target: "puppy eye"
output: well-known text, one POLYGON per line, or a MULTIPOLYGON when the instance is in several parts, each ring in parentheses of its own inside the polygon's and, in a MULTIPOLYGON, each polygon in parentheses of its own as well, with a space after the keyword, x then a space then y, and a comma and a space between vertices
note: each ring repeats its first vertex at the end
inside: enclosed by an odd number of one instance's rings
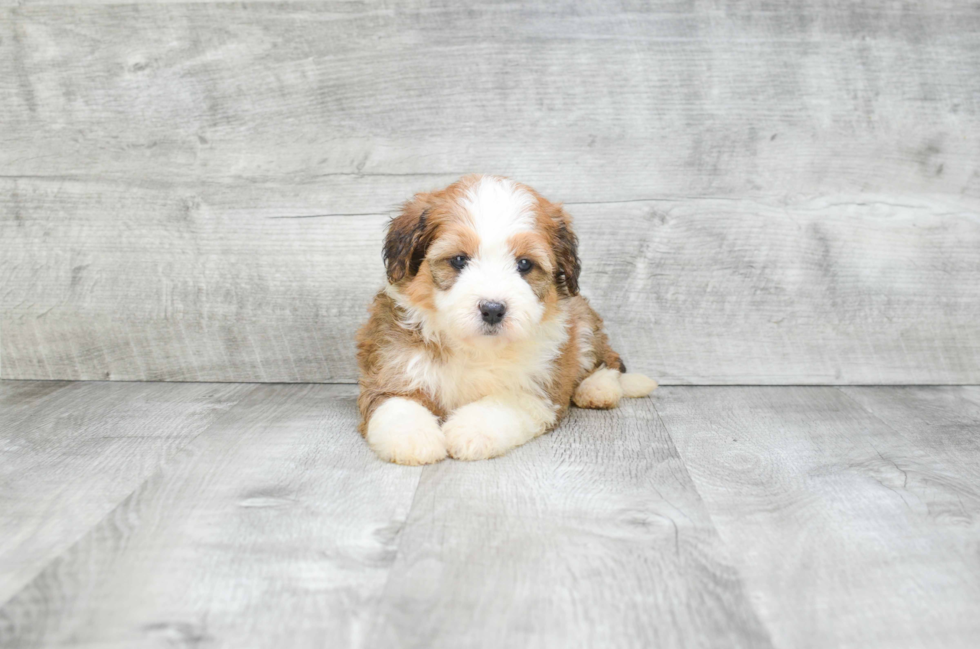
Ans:
POLYGON ((449 260, 451 265, 458 270, 462 270, 466 265, 468 261, 467 257, 463 255, 457 255, 449 260))
POLYGON ((520 274, 525 274, 531 271, 533 267, 533 262, 526 258, 522 258, 517 261, 517 268, 520 274))

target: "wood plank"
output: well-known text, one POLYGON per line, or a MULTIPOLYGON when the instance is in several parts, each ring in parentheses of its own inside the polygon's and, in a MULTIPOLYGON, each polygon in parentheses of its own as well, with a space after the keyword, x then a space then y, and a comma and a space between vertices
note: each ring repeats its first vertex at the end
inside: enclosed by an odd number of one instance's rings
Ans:
POLYGON ((111 383, 66 384, 51 382, 6 382, 0 383, 0 539, 0 604, 6 601, 33 579, 47 564, 72 545, 194 436, 198 435, 242 397, 252 387, 202 384, 157 384, 111 383))
POLYGON ((178 458, 146 482, 0 610, 0 645, 21 647, 64 646, 119 647, 210 644, 231 647, 271 647, 356 646, 373 600, 379 595, 394 555, 394 540, 407 514, 421 470, 385 464, 375 459, 355 429, 355 389, 351 386, 279 386, 258 386, 222 419, 182 450, 178 458))
MULTIPOLYGON (((0 180, 11 191, 0 195, 0 214, 15 215, 0 222, 0 238, 10 246, 0 261, 0 344, 5 378, 311 382, 356 380, 353 339, 371 298, 384 281, 380 252, 385 214, 338 214, 316 218, 278 218, 316 215, 329 190, 306 187, 158 183, 137 188, 127 184, 0 180)), ((980 201, 943 197, 891 199, 853 195, 778 204, 741 200, 700 199, 569 205, 581 240, 583 290, 606 320, 613 342, 630 365, 668 383, 854 384, 980 382, 980 201)))
POLYGON ((582 224, 587 287, 631 364, 669 383, 980 383, 980 263, 975 252, 980 241, 980 6, 950 1, 894 4, 880 0, 844 7, 814 0, 786 6, 755 0, 733 9, 722 3, 388 3, 368 2, 17 6, 0 12, 0 180, 0 375, 7 378, 298 381, 352 381, 355 374, 350 339, 371 292, 380 284, 378 242, 384 215, 415 191, 437 187, 470 170, 509 174, 570 205, 582 224))
POLYGON ((574 410, 558 430, 498 459, 470 464, 448 461, 425 468, 410 517, 400 537, 397 560, 388 580, 368 647, 763 647, 770 646, 700 500, 652 405, 652 401, 630 401, 618 410, 606 412, 574 410))
MULTIPOLYGON (((930 456, 941 458, 941 463, 955 467, 955 473, 973 485, 980 485, 980 386, 924 387, 880 387, 840 388, 844 393, 894 430, 909 445, 930 456)), ((909 481, 918 481, 923 487, 931 476, 920 476, 910 473, 909 481)), ((958 501, 951 510, 954 515, 961 509, 958 501)))
POLYGON ((783 196, 860 192, 979 194, 980 109, 975 98, 980 85, 980 8, 953 1, 904 4, 900 10, 885 0, 840 7, 815 0, 785 6, 754 0, 734 11, 722 3, 543 3, 367 2, 29 6, 4 9, 8 74, 0 76, 0 168, 4 174, 102 180, 290 179, 329 184, 349 179, 371 187, 365 194, 338 191, 328 211, 376 212, 404 198, 397 176, 485 171, 517 176, 547 193, 569 201, 634 199, 655 196, 754 193, 783 196))
MULTIPOLYGON (((835 388, 719 388, 665 388, 660 395, 657 407, 719 532, 739 566, 750 596, 778 647, 973 647, 980 632, 976 604, 980 599, 980 555, 977 551, 980 489, 976 471, 980 456, 970 441, 980 424, 975 405, 960 399, 953 405, 961 414, 947 417, 945 428, 922 421, 915 437, 897 432, 835 388), (965 448, 972 454, 957 460, 965 448), (923 443, 932 434, 937 440, 923 443)), ((889 407, 896 399, 876 403, 889 407)))

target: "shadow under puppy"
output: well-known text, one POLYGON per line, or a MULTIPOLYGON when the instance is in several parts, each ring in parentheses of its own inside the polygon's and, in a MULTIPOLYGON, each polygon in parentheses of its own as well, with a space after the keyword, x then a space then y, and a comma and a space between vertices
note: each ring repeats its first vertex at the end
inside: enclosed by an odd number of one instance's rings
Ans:
POLYGON ((371 303, 369 320, 358 332, 360 431, 379 458, 402 464, 428 464, 450 456, 466 461, 496 457, 555 427, 571 403, 584 408, 614 408, 622 397, 646 397, 657 384, 641 374, 628 374, 618 354, 611 349, 600 318, 578 291, 580 264, 570 218, 559 204, 551 203, 527 186, 501 177, 473 175, 463 178, 441 191, 417 194, 389 224, 383 251, 388 282, 371 303))

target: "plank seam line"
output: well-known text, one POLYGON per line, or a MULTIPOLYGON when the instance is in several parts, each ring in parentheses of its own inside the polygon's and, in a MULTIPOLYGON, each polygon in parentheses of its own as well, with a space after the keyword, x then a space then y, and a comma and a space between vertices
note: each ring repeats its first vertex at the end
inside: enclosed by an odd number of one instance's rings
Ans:
MULTIPOLYGON (((663 420, 655 401, 651 400, 654 411, 665 431, 674 450, 681 462, 681 466, 692 488, 697 495, 701 505, 706 513, 711 527, 719 543, 723 548, 730 565, 737 575, 742 594, 756 618, 760 629, 765 631, 770 647, 775 647, 770 629, 761 615, 748 591, 745 576, 735 560, 735 556, 730 545, 724 540, 718 529, 707 503, 689 472, 686 460, 681 454, 674 440, 672 432, 663 420)), ((686 387, 704 387, 702 386, 682 386, 686 387)))
POLYGON ((386 216, 387 212, 369 212, 367 213, 330 213, 306 215, 293 215, 273 216, 265 217, 268 219, 303 219, 318 218, 341 217, 372 216, 386 216))
POLYGON ((565 201, 561 203, 566 206, 583 205, 604 205, 638 203, 661 202, 674 203, 697 200, 741 202, 746 202, 746 199, 737 197, 715 196, 708 196, 694 195, 696 196, 659 197, 611 200, 585 201, 565 201))
MULTIPOLYGON (((78 545, 85 538, 103 522, 114 514, 118 509, 151 480, 163 472, 168 467, 165 458, 160 466, 150 472, 129 492, 89 527, 76 536, 63 552, 53 557, 37 570, 29 579, 25 581, 23 586, 0 603, 0 613, 11 602, 32 586, 39 576, 78 545)), ((174 449, 171 458, 176 459, 191 444, 227 417, 248 397, 258 390, 260 386, 255 386, 248 390, 226 410, 197 434, 187 439, 185 443, 181 444, 174 449)))
POLYGON ((395 552, 386 574, 384 583, 379 592, 374 609, 371 622, 364 637, 367 642, 367 646, 373 646, 371 642, 375 635, 381 623, 381 608, 386 600, 390 585, 393 571, 398 559, 401 554, 404 531, 408 526, 416 506, 422 480, 426 472, 431 469, 435 470, 435 465, 422 466, 404 522, 398 530, 395 552))
MULTIPOLYGON (((472 172, 408 172, 404 173, 370 172, 330 172, 326 173, 307 175, 300 177, 305 180, 332 177, 370 178, 375 177, 438 177, 453 176, 460 177, 472 172)), ((0 179, 53 180, 89 181, 98 181, 101 177, 82 174, 70 174, 0 174, 0 179)), ((232 174, 234 175, 219 176, 215 178, 222 179, 252 181, 263 181, 271 178, 275 179, 286 178, 290 176, 252 176, 232 174)), ((213 1, 211 0, 198 0, 202 3, 213 1)), ((114 180, 111 176, 107 180, 114 180)), ((126 180, 130 177, 121 177, 126 180)))
MULTIPOLYGON (((659 386, 674 388, 785 388, 789 387, 812 388, 875 388, 924 388, 957 387, 980 388, 980 383, 853 383, 847 384, 833 383, 671 383, 660 381, 659 386)), ((180 383, 224 385, 229 384, 254 385, 358 385, 358 379, 351 379, 319 381, 272 381, 250 380, 212 380, 134 379, 113 380, 95 379, 45 378, 31 378, 1 377, 0 382, 54 382, 77 383, 180 383)), ((964 395, 965 399, 973 401, 964 395)))

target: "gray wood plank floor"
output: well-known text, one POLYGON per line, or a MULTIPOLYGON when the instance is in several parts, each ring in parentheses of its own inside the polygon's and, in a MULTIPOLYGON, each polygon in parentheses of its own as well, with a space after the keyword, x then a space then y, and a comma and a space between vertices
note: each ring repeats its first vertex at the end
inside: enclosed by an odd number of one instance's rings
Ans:
POLYGON ((0 389, 0 531, 0 602, 8 599, 86 532, 191 439, 202 432, 253 387, 240 384, 42 383, 4 383, 0 389))
POLYGON ((721 535, 741 568, 751 598, 777 645, 787 647, 975 647, 980 633, 980 551, 980 446, 980 410, 974 401, 939 388, 849 390, 847 394, 836 388, 705 388, 694 390, 664 389, 657 399, 658 409, 721 535), (937 418, 934 403, 943 399, 949 411, 937 418), (885 422, 903 419, 902 431, 885 422), (916 404, 934 406, 927 411, 916 409, 916 404))
POLYGON ((471 464, 448 461, 422 469, 383 464, 374 458, 355 431, 354 386, 0 382, 0 647, 597 647, 968 647, 980 632, 980 387, 845 388, 670 387, 611 412, 574 411, 559 429, 498 460, 471 464))
POLYGON ((575 410, 557 431, 497 461, 466 465, 448 461, 425 470, 382 601, 370 647, 457 647, 472 644, 506 647, 769 647, 768 637, 746 598, 741 581, 651 401, 631 401, 613 412, 575 410))

